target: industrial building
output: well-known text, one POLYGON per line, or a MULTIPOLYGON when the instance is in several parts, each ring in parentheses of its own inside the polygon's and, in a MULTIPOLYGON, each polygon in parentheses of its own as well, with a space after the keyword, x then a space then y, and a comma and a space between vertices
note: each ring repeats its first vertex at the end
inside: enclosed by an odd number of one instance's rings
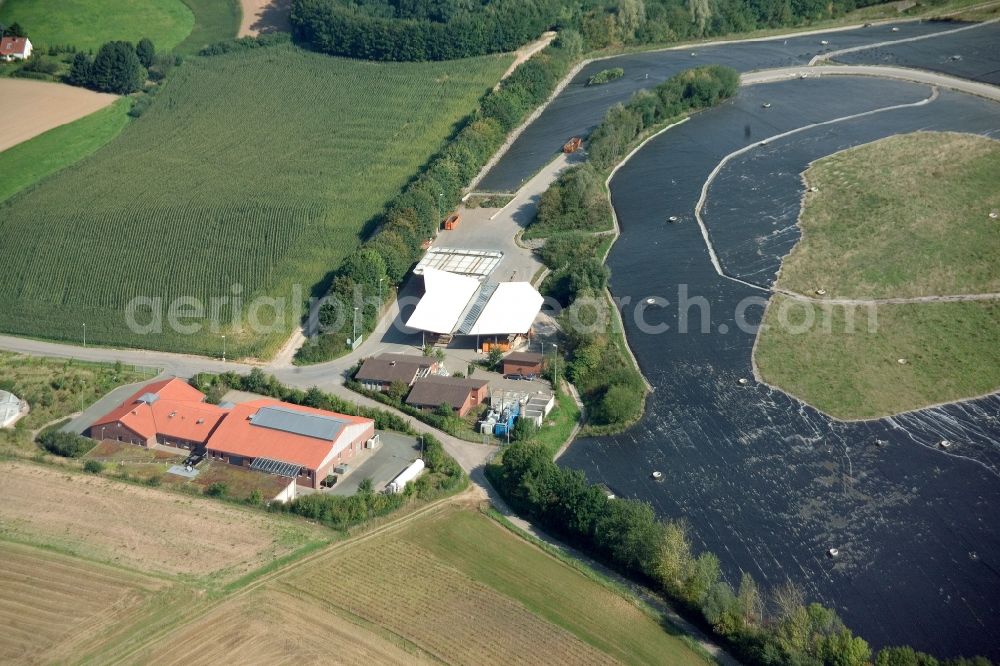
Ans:
POLYGON ((427 267, 423 272, 425 293, 406 322, 407 327, 440 336, 446 343, 457 335, 476 337, 476 349, 487 349, 494 346, 507 350, 529 335, 533 321, 540 311, 543 303, 543 296, 528 282, 481 282, 474 278, 427 267))
POLYGON ((444 404, 449 406, 461 416, 465 416, 471 409, 485 400, 487 396, 489 384, 486 380, 456 377, 432 376, 415 382, 406 400, 407 404, 420 409, 435 409, 444 404))
POLYGON ((194 451, 231 464, 294 479, 300 485, 316 488, 333 468, 369 444, 374 438, 374 420, 331 412, 264 398, 229 407, 206 404, 204 394, 180 379, 172 378, 148 384, 119 406, 93 423, 88 430, 89 436, 97 440, 111 439, 149 447, 160 444, 194 451))
POLYGON ((513 352, 504 357, 502 364, 502 372, 506 375, 521 375, 536 376, 541 374, 543 369, 543 354, 535 352, 513 352))

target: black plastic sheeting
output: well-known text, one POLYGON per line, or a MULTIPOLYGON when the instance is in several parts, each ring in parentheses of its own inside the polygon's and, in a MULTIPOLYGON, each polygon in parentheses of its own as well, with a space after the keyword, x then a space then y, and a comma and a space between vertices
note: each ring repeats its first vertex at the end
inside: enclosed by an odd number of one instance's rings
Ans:
POLYGON ((849 64, 900 66, 934 71, 1000 86, 1000 23, 987 23, 971 29, 927 39, 868 49, 836 57, 834 61, 849 64))
MULTIPOLYGON (((925 35, 953 29, 962 23, 929 21, 878 25, 864 28, 779 39, 744 42, 631 54, 593 62, 582 69, 530 126, 516 139, 502 159, 487 173, 476 189, 484 191, 513 191, 551 160, 571 136, 585 136, 600 122, 607 110, 616 103, 627 101, 636 91, 651 87, 690 67, 712 64, 728 65, 742 72, 770 68, 805 65, 817 54, 864 45, 925 35), (606 85, 586 86, 590 76, 609 67, 624 68, 625 76, 606 85)), ((978 29, 959 34, 970 35, 978 29)), ((923 40, 924 45, 935 40, 923 40)))
MULTIPOLYGON (((769 136, 812 123, 928 98, 932 89, 922 85, 857 77, 795 80, 743 88, 737 98, 659 136, 634 156, 611 182, 612 199, 624 232, 609 257, 612 293, 634 305, 654 296, 670 301, 644 310, 647 324, 668 324, 667 333, 642 332, 630 306, 623 307, 627 337, 643 372, 654 387, 641 422, 622 435, 577 440, 559 460, 560 465, 584 470, 590 481, 606 483, 617 495, 649 501, 660 516, 687 520, 696 546, 716 552, 731 583, 745 570, 767 587, 792 579, 813 599, 836 608, 848 624, 875 646, 904 643, 941 655, 976 654, 1000 658, 1000 408, 998 395, 873 421, 850 423, 835 421, 783 393, 752 381, 751 356, 754 333, 740 330, 737 310, 743 303, 749 324, 758 323, 767 293, 716 274, 692 211, 710 172, 726 154, 769 136), (678 334, 679 290, 708 304, 708 331, 699 333, 701 308, 687 307, 689 333, 678 334), (944 438, 956 443, 947 452, 936 445, 944 438), (653 482, 651 472, 663 471, 666 481, 653 482), (828 548, 839 548, 839 558, 828 558, 828 548)), ((1000 135, 1000 105, 945 90, 935 101, 817 127, 756 147, 724 168, 708 194, 704 218, 725 272, 767 286, 798 233, 795 224, 802 188, 799 175, 813 159, 897 133, 919 130, 951 130, 1000 135)))

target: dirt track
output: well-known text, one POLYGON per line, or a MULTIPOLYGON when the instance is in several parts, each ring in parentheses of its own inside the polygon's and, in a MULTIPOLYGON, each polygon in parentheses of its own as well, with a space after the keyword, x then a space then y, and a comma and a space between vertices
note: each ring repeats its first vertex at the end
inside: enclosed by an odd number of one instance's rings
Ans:
POLYGON ((289 17, 291 4, 290 0, 240 0, 242 16, 238 37, 254 36, 270 33, 290 30, 289 17))
POLYGON ((4 99, 4 121, 0 125, 0 152, 55 127, 71 122, 107 106, 119 98, 115 95, 94 92, 81 88, 61 84, 23 79, 5 78, 0 80, 0 99, 4 99))

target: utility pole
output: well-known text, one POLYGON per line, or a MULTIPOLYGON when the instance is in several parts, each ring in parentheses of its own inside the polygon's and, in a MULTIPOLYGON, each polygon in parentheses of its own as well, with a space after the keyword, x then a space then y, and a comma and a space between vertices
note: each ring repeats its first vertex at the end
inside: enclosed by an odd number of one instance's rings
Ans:
POLYGON ((420 444, 420 459, 423 460, 424 458, 424 438, 423 433, 419 434, 420 444))
POLYGON ((226 358, 226 336, 222 335, 223 350, 222 357, 222 361, 225 362, 226 358))
POLYGON ((83 347, 86 348, 86 325, 87 324, 83 323, 83 347))
POLYGON ((357 329, 357 321, 358 307, 354 307, 353 328, 352 347, 356 347, 357 329))
POLYGON ((379 310, 380 314, 383 305, 382 288, 382 283, 385 278, 379 278, 378 284, 379 306, 378 304, 379 310))
POLYGON ((553 387, 557 392, 558 388, 558 347, 556 343, 552 343, 554 351, 554 357, 553 380, 553 387))

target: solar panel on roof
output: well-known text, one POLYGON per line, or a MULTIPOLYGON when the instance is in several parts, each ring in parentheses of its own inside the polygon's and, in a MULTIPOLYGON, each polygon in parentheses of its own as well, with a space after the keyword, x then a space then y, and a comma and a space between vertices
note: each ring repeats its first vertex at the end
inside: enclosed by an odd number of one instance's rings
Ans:
POLYGON ((284 477, 294 478, 297 477, 301 470, 301 466, 296 464, 276 460, 267 458, 256 458, 249 468, 253 471, 259 471, 284 477))
POLYGON ((259 426, 290 433, 330 441, 334 441, 345 425, 344 421, 324 415, 310 414, 276 406, 267 406, 259 409, 250 419, 252 425, 259 426))

